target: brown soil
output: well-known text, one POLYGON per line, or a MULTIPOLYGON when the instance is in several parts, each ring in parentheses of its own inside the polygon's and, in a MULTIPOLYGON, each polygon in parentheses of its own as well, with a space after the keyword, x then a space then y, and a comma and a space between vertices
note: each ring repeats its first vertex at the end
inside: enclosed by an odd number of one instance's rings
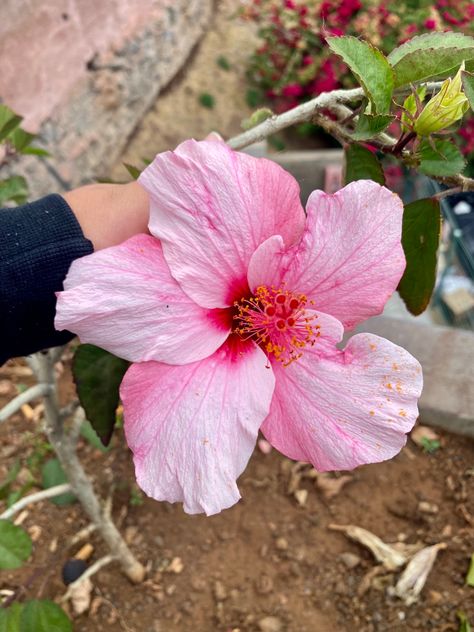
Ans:
MULTIPOLYGON (((267 456, 257 450, 239 482, 242 498, 238 505, 212 518, 185 515, 181 507, 146 499, 132 492, 132 461, 120 430, 114 438, 112 450, 104 455, 83 441, 80 445, 80 457, 104 494, 111 479, 115 482, 114 515, 135 553, 148 567, 148 579, 143 586, 131 586, 114 564, 105 568, 94 577, 94 611, 75 619, 76 632, 176 632, 185 630, 254 632, 263 629, 265 617, 273 617, 274 630, 290 632, 372 632, 412 630, 458 631, 456 612, 459 608, 474 618, 474 590, 464 584, 473 548, 474 522, 473 480, 474 442, 445 434, 440 449, 428 455, 412 442, 394 461, 359 468, 337 495, 328 500, 311 478, 292 479, 297 489, 308 490, 306 505, 300 506, 288 489, 295 465, 274 451, 267 456), (448 549, 440 552, 418 603, 409 606, 386 593, 398 575, 386 572, 368 578, 377 563, 366 549, 329 528, 330 523, 358 525, 370 530, 387 542, 401 541, 428 545, 443 541, 448 549), (342 554, 351 552, 358 565, 349 569, 342 554), (420 500, 435 505, 431 513, 419 509, 420 500)), ((62 563, 79 548, 67 551, 66 541, 88 523, 79 505, 58 508, 47 501, 30 507, 22 525, 36 537, 33 556, 25 568, 1 574, 0 589, 16 589, 36 573, 36 578, 21 598, 45 597, 58 598, 64 591, 60 578, 62 563)), ((0 440, 0 482, 18 457, 25 468, 38 443, 40 427, 20 413, 3 425, 0 440)), ((0 370, 1 404, 14 394, 14 383, 32 381, 11 362, 0 370)), ((90 536, 95 549, 91 562, 107 552, 98 536, 90 536)), ((72 387, 66 370, 62 388, 63 397, 69 395, 72 387)))

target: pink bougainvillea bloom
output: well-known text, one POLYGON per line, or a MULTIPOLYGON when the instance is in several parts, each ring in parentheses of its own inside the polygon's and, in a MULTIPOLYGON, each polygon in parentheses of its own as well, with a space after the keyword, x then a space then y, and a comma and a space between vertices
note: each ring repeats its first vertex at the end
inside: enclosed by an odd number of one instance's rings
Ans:
POLYGON ((298 97, 302 95, 304 90, 302 86, 296 83, 292 83, 294 84, 289 84, 283 87, 282 90, 282 95, 285 97, 298 97))
POLYGON ((213 514, 236 503, 240 497, 236 481, 253 453, 259 429, 272 445, 290 458, 311 462, 319 471, 349 469, 365 463, 383 461, 398 453, 415 421, 422 380, 420 365, 408 352, 386 340, 368 333, 354 335, 343 349, 339 347, 343 331, 380 312, 399 281, 406 264, 401 245, 402 202, 394 193, 371 181, 353 182, 332 196, 316 190, 308 200, 306 216, 300 204, 298 183, 275 163, 230 150, 223 142, 183 142, 175 151, 159 154, 139 179, 151 196, 150 232, 73 262, 58 300, 56 327, 76 332, 83 342, 94 343, 132 362, 121 387, 127 441, 133 453, 138 483, 147 494, 159 500, 182 501, 187 512, 213 514))
POLYGON ((432 30, 436 28, 436 21, 433 19, 427 19, 424 23, 425 28, 432 30))

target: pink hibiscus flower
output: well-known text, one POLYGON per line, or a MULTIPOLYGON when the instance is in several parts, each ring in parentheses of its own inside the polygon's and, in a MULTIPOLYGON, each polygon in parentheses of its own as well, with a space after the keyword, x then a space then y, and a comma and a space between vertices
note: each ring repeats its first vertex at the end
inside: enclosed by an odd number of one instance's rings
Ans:
POLYGON ((240 497, 236 482, 253 452, 259 429, 273 446, 292 459, 311 462, 319 471, 349 469, 361 464, 385 460, 399 453, 416 418, 422 379, 419 363, 405 350, 372 334, 353 335, 344 349, 339 349, 343 331, 378 313, 397 286, 405 265, 401 243, 402 203, 396 195, 372 181, 353 182, 332 196, 316 190, 309 198, 306 217, 299 199, 299 188, 294 178, 273 162, 233 151, 221 142, 189 140, 172 152, 160 153, 139 179, 151 195, 150 235, 137 235, 124 243, 74 261, 58 299, 56 327, 76 332, 83 342, 93 343, 133 362, 121 385, 127 443, 133 452, 138 484, 147 494, 159 500, 182 501, 186 512, 213 514, 236 503, 240 497))

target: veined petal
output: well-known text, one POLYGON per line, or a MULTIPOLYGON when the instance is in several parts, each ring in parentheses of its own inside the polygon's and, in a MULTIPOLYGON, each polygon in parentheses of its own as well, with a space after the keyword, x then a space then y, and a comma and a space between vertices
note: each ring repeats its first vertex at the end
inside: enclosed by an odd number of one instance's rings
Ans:
POLYGON ((221 311, 204 309, 189 298, 171 276, 158 239, 148 235, 137 235, 120 245, 105 249, 74 261, 64 283, 65 291, 58 293, 55 327, 59 330, 67 329, 77 334, 83 343, 93 343, 125 359, 135 362, 155 360, 173 364, 183 364, 207 357, 220 347, 229 334, 230 328, 221 311))
MULTIPOLYGON (((333 354, 321 354, 317 344, 297 361, 285 368, 274 365, 276 385, 270 413, 261 429, 270 443, 285 455, 293 459, 311 462, 318 471, 351 469, 362 464, 382 461, 395 456, 406 443, 406 433, 410 431, 418 417, 417 400, 422 390, 422 377, 420 365, 407 351, 380 337, 369 334, 358 334, 350 339, 344 351, 333 349, 333 354)), ((320 314, 321 333, 324 337, 324 317, 320 314)))
POLYGON ((254 253, 249 270, 249 278, 251 289, 259 285, 285 286, 293 291, 302 292, 315 302, 315 308, 338 318, 349 329, 364 320, 381 312, 387 300, 396 288, 405 268, 405 259, 401 243, 403 207, 401 200, 386 188, 370 181, 357 181, 351 183, 332 196, 320 191, 312 192, 307 205, 307 223, 301 242, 288 249, 275 237, 271 238, 254 253))
POLYGON ((162 241, 164 254, 174 278, 178 280, 185 292, 199 304, 205 307, 227 307, 247 293, 247 267, 253 251, 266 239, 274 234, 280 234, 288 245, 297 241, 304 227, 304 213, 299 200, 299 188, 294 178, 275 163, 233 151, 222 142, 188 140, 181 144, 175 151, 158 154, 154 161, 140 176, 140 182, 151 195, 150 232, 162 241))
POLYGON ((243 343, 232 338, 210 358, 189 365, 172 367, 154 362, 133 365, 126 374, 121 387, 127 443, 133 451, 137 482, 150 497, 171 502, 184 502, 184 510, 188 513, 214 514, 236 503, 241 498, 235 481, 245 468, 255 446, 259 426, 268 413, 274 386, 274 375, 263 352, 252 343, 243 343))

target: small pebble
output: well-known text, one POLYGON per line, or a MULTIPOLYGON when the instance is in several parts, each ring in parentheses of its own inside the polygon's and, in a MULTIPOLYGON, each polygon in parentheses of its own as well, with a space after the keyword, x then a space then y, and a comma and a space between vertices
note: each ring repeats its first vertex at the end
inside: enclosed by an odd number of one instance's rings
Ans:
POLYGON ((171 573, 180 574, 183 570, 184 569, 184 565, 180 557, 174 557, 166 569, 166 571, 171 573))
POLYGON ((258 622, 259 630, 262 632, 281 632, 282 628, 282 624, 281 620, 276 617, 272 616, 267 616, 262 619, 258 622))
POLYGON ((271 577, 263 573, 258 579, 256 583, 256 589, 259 594, 264 595, 271 593, 273 590, 273 581, 271 577))
POLYGON ((346 567, 350 569, 354 568, 360 564, 361 560, 361 558, 357 555, 350 552, 343 552, 339 557, 340 560, 344 563, 346 567))
POLYGON ((420 501, 418 505, 418 510, 421 512, 430 514, 434 514, 438 513, 439 509, 437 505, 433 503, 431 503, 424 501, 420 501))
POLYGON ((215 582, 214 587, 214 595, 217 601, 224 601, 227 597, 227 591, 224 585, 224 584, 220 581, 219 580, 215 582))
POLYGON ((306 503, 308 496, 308 491, 305 489, 299 489, 294 492, 295 499, 300 506, 304 506, 306 503))
POLYGON ((276 548, 281 551, 286 551, 288 548, 288 542, 285 538, 281 537, 278 537, 275 543, 276 548))

